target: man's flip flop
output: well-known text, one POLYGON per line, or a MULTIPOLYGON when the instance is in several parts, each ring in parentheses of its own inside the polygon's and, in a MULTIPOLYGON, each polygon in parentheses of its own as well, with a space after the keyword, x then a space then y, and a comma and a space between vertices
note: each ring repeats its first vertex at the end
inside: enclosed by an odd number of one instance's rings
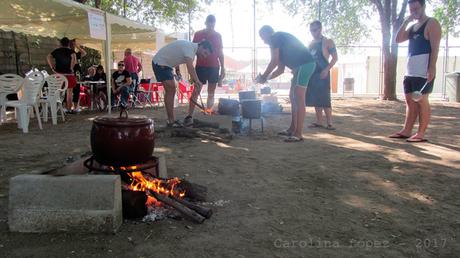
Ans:
POLYGON ((310 123, 312 124, 307 127, 310 128, 323 128, 324 126, 320 124, 316 123, 310 123))
POLYGON ((290 136, 293 134, 287 130, 283 130, 283 131, 278 132, 278 135, 283 136, 290 136))
POLYGON ((182 128, 184 127, 180 122, 176 120, 177 121, 175 121, 171 123, 167 123, 167 127, 172 128, 182 128))
POLYGON ((325 127, 325 129, 330 130, 336 130, 336 128, 331 125, 327 125, 327 127, 325 127))
POLYGON ((406 142, 415 143, 424 142, 428 142, 428 140, 423 138, 413 137, 412 138, 408 138, 406 141, 406 142))
POLYGON ((283 141, 288 142, 302 142, 303 140, 303 138, 301 138, 294 136, 290 136, 283 141))
POLYGON ((393 134, 387 137, 390 137, 388 138, 401 139, 406 139, 410 137, 411 136, 407 136, 400 133, 395 133, 393 134))

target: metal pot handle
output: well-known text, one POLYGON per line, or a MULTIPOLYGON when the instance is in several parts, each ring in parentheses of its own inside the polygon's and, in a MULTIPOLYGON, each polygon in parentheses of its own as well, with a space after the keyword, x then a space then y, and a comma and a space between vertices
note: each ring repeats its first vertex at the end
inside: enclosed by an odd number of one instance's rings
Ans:
POLYGON ((128 113, 126 109, 127 108, 121 108, 120 113, 120 118, 122 118, 122 115, 125 114, 125 118, 127 119, 128 117, 128 113))

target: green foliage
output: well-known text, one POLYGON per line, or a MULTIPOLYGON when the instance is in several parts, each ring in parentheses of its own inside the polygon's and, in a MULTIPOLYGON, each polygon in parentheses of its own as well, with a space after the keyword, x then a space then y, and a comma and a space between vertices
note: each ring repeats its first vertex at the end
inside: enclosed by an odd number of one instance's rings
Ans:
POLYGON ((101 64, 101 53, 97 50, 91 48, 85 47, 83 47, 87 54, 84 58, 81 59, 81 66, 83 75, 86 75, 87 73, 88 68, 92 66, 101 64))
POLYGON ((460 4, 458 0, 433 0, 432 3, 435 6, 434 11, 434 16, 441 24, 443 32, 443 36, 445 36, 449 33, 455 37, 459 36, 460 33, 460 29, 457 27, 460 26, 460 4))
MULTIPOLYGON (((166 24, 171 24, 178 28, 183 28, 188 22, 188 16, 189 12, 193 15, 201 11, 200 4, 208 4, 212 2, 212 0, 101 0, 101 9, 117 15, 129 18, 145 24, 158 25, 161 23, 166 24)), ((85 3, 92 6, 95 6, 95 0, 89 0, 85 3)))
MULTIPOLYGON (((319 12, 321 15, 320 19, 323 25, 325 33, 329 37, 333 38, 337 45, 348 45, 358 42, 363 38, 368 36, 370 31, 366 23, 368 17, 370 12, 369 1, 363 0, 346 1, 336 0, 288 0, 282 1, 278 1, 289 11, 294 15, 301 15, 307 25, 314 20, 318 20, 319 12)), ((275 0, 266 0, 266 3, 271 5, 275 0)))

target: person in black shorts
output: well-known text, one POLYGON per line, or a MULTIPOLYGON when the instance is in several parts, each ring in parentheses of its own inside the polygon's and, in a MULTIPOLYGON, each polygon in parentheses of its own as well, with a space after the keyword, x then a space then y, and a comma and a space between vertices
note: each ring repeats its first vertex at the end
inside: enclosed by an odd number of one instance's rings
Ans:
POLYGON ((439 22, 435 19, 427 16, 425 12, 425 0, 409 0, 408 3, 410 12, 410 16, 405 19, 398 32, 396 38, 397 44, 409 40, 407 68, 404 80, 404 89, 406 105, 406 116, 403 128, 399 131, 389 136, 391 138, 407 139, 407 142, 426 142, 425 134, 430 120, 431 110, 428 98, 433 89, 433 84, 436 72, 436 64, 438 56, 441 34, 441 28, 439 22), (423 94, 421 100, 414 100, 412 95, 415 91, 419 91, 423 94), (419 120, 419 126, 416 134, 412 135, 413 128, 418 118, 419 120), (413 26, 407 27, 413 21, 417 21, 413 26))
MULTIPOLYGON (((199 43, 204 40, 208 41, 212 44, 213 51, 210 55, 204 58, 199 56, 197 58, 195 69, 199 79, 203 84, 207 84, 207 91, 208 91, 206 108, 209 112, 214 104, 214 97, 217 84, 222 81, 225 76, 225 71, 222 39, 220 34, 214 30, 216 19, 214 15, 208 15, 205 22, 206 28, 195 33, 193 40, 194 43, 199 43)), ((185 117, 184 122, 184 126, 189 126, 194 123, 192 117, 195 106, 191 100, 189 106, 189 111, 188 116, 185 117)), ((200 93, 201 87, 195 87, 191 97, 195 101, 200 93)))

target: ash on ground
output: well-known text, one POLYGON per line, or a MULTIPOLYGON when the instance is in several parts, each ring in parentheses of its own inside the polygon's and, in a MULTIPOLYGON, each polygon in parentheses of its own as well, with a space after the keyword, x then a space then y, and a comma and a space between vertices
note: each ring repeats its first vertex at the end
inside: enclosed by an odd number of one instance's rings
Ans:
POLYGON ((178 212, 174 209, 162 206, 161 206, 151 205, 153 206, 148 206, 147 211, 147 215, 144 216, 142 220, 144 222, 152 222, 166 219, 167 218, 177 219, 181 219, 182 217, 179 212, 178 212))

